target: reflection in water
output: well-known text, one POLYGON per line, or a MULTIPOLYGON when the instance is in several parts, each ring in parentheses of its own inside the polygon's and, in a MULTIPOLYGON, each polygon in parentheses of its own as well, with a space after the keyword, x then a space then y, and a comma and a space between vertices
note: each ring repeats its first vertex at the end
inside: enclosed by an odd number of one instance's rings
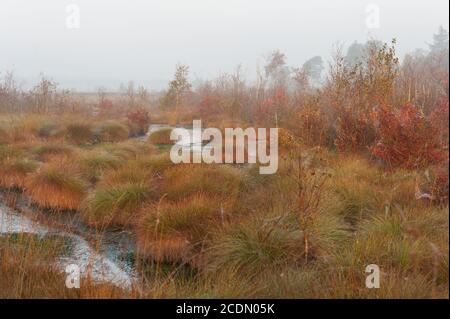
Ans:
MULTIPOLYGON (((214 148, 223 150, 223 143, 229 143, 231 144, 235 142, 234 140, 223 137, 223 139, 218 141, 213 139, 210 141, 205 141, 193 134, 193 128, 176 127, 164 124, 152 124, 149 128, 148 134, 143 139, 147 140, 151 134, 160 130, 169 129, 178 130, 183 129, 190 133, 188 137, 181 134, 178 135, 182 137, 176 144, 194 153, 200 153, 205 150, 208 151, 212 150, 214 148)), ((250 163, 255 163, 257 160, 257 150, 247 149, 246 157, 247 155, 249 160, 246 160, 250 163)), ((254 141, 257 146, 258 144, 258 138, 255 138, 254 141)), ((247 140, 247 144, 248 143, 253 141, 247 140)))

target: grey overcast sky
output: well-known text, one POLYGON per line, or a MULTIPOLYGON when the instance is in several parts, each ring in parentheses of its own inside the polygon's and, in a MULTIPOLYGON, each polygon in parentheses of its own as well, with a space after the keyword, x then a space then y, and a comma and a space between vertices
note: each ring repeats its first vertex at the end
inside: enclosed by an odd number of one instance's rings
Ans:
POLYGON ((328 61, 334 43, 338 42, 346 46, 355 41, 364 42, 370 37, 385 41, 397 37, 400 56, 417 48, 425 48, 441 24, 448 30, 449 16, 449 1, 445 0, 313 0, 308 1, 282 0, 52 0, 0 0, 0 71, 13 70, 26 87, 32 85, 40 73, 50 76, 63 87, 81 90, 94 90, 101 86, 114 89, 130 80, 156 90, 163 88, 174 72, 176 62, 190 64, 192 79, 213 77, 222 72, 231 72, 238 64, 242 64, 248 77, 252 77, 258 62, 262 64, 266 55, 276 48, 285 53, 291 66, 300 66, 310 57, 320 55, 328 61), (366 19, 375 11, 365 12, 369 3, 379 6, 379 28, 367 28, 366 19), (68 17, 70 26, 76 26, 72 18, 75 11, 67 10, 69 4, 76 4, 80 10, 79 28, 67 28, 68 17))

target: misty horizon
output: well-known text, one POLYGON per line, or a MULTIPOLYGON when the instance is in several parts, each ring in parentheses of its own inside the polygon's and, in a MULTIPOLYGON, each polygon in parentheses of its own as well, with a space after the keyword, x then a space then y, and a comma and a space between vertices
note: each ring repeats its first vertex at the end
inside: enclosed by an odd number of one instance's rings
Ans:
POLYGON ((326 67, 336 42, 344 47, 344 52, 355 41, 363 43, 370 39, 389 42, 396 37, 399 58, 418 49, 426 49, 440 25, 448 31, 448 10, 442 10, 442 6, 448 7, 448 2, 437 0, 427 2, 419 1, 336 1, 331 5, 322 0, 315 3, 300 3, 288 0, 275 3, 271 1, 222 2, 197 0, 193 1, 137 1, 131 4, 121 0, 89 2, 85 0, 52 2, 45 0, 38 3, 22 0, 17 1, 5 0, 0 5, 0 77, 6 71, 13 71, 22 88, 30 88, 37 82, 41 73, 59 83, 59 87, 89 92, 102 88, 112 91, 118 90, 120 85, 131 81, 155 91, 163 90, 173 75, 177 63, 190 65, 190 78, 194 84, 200 80, 215 78, 222 73, 231 73, 238 65, 242 65, 245 77, 251 81, 255 76, 257 65, 262 66, 270 51, 279 50, 286 55, 288 66, 299 67, 312 56, 321 56, 326 67), (367 6, 372 3, 378 5, 380 10, 380 28, 366 28, 367 6), (65 10, 69 4, 76 4, 80 10, 80 28, 69 29, 66 24, 69 13, 65 10), (401 17, 402 24, 396 20, 401 17))

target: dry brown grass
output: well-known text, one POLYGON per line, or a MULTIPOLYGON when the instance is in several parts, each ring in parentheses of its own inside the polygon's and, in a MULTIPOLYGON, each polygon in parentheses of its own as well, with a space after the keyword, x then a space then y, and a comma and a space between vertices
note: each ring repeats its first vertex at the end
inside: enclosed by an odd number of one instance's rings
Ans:
POLYGON ((57 258, 62 254, 64 254, 65 246, 64 240, 60 237, 48 237, 40 238, 39 236, 28 234, 10 234, 12 235, 0 236, 0 275, 2 279, 0 282, 0 298, 102 298, 124 298, 138 295, 133 291, 129 292, 108 283, 97 283, 88 278, 82 278, 80 289, 69 289, 65 287, 66 275, 56 265, 57 258))
POLYGON ((32 173, 35 172, 38 167, 38 162, 25 158, 11 158, 2 162, 0 168, 0 186, 7 188, 19 188, 23 189, 25 186, 27 176, 32 173))
MULTIPOLYGON (((7 132, 7 145, 0 145, 0 186, 23 188, 32 201, 40 206, 59 210, 76 209, 88 226, 101 227, 113 225, 118 228, 132 231, 137 239, 137 264, 151 264, 174 270, 154 277, 144 272, 142 293, 124 291, 110 285, 86 281, 81 290, 69 291, 64 288, 64 276, 48 262, 54 257, 50 253, 60 251, 51 242, 25 245, 0 240, 0 296, 8 297, 81 298, 160 297, 334 298, 448 298, 448 206, 444 184, 442 200, 417 200, 417 190, 434 194, 435 177, 432 171, 388 170, 360 154, 341 154, 322 148, 302 149, 301 159, 310 187, 315 188, 314 176, 325 172, 328 176, 314 205, 299 205, 299 181, 297 158, 290 151, 292 136, 288 131, 280 142, 281 151, 278 172, 273 175, 259 175, 258 165, 234 165, 172 164, 167 152, 143 142, 129 140, 118 143, 70 146, 53 134, 45 118, 12 121, 16 129, 7 132), (382 287, 377 291, 365 289, 365 265, 376 262, 382 269, 382 287), (176 277, 182 264, 192 272, 186 277, 176 277), (36 171, 25 164, 35 159, 42 167, 36 171), (309 220, 306 224, 300 218, 307 215, 309 220), (69 163, 74 159, 81 159, 80 163, 69 163)), ((103 118, 86 123, 93 127, 110 119, 103 118)), ((63 120, 58 127, 64 132, 70 121, 63 120)), ((13 205, 15 196, 6 196, 5 200, 13 205)), ((225 128, 237 124, 223 122, 225 128)))
POLYGON ((154 195, 154 188, 150 180, 145 183, 133 183, 129 182, 115 185, 107 185, 98 188, 86 198, 86 200, 82 203, 81 212, 83 220, 89 225, 95 227, 104 227, 114 225, 123 226, 127 226, 133 223, 136 215, 139 209, 146 201, 151 199, 154 195))
POLYGON ((162 192, 166 194, 169 199, 178 200, 195 193, 202 192, 230 201, 236 198, 243 181, 243 172, 236 168, 226 165, 190 164, 180 164, 169 168, 165 171, 163 181, 162 192))
POLYGON ((70 146, 60 143, 53 142, 51 143, 46 143, 37 146, 33 149, 33 153, 37 155, 40 160, 45 162, 58 161, 63 161, 68 159, 74 154, 75 150, 70 146))
POLYGON ((29 177, 26 182, 26 193, 31 199, 41 207, 57 210, 77 210, 87 193, 87 184, 82 178, 76 167, 66 164, 46 164, 37 172, 29 177))
POLYGON ((166 129, 162 129, 154 132, 150 135, 149 140, 150 143, 158 145, 170 145, 175 143, 170 138, 170 136, 172 131, 171 127, 166 129))
POLYGON ((137 223, 138 245, 142 253, 150 258, 160 261, 171 261, 192 262, 196 258, 195 254, 200 252, 205 241, 210 233, 223 222, 220 207, 220 203, 217 199, 202 193, 198 193, 178 202, 161 201, 157 203, 144 206, 140 214, 141 216, 137 223))

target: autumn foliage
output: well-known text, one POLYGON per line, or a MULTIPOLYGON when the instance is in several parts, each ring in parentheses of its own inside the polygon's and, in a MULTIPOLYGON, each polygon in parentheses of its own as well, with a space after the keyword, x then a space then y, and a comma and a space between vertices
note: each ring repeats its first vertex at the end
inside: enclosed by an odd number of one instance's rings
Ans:
POLYGON ((99 106, 100 112, 103 114, 108 114, 113 108, 113 102, 109 99, 105 98, 100 101, 99 106))
POLYGON ((449 142, 449 104, 448 99, 443 99, 430 115, 430 119, 433 124, 438 130, 441 145, 448 150, 449 142))
POLYGON ((348 111, 343 111, 337 119, 337 136, 335 140, 335 145, 339 151, 352 151, 354 152, 366 149, 367 145, 370 145, 374 137, 374 131, 370 115, 362 113, 358 114, 353 114, 348 111))
POLYGON ((373 155, 385 161, 388 165, 393 167, 420 168, 439 163, 446 159, 449 156, 443 151, 439 136, 439 130, 429 117, 425 116, 419 108, 411 104, 406 104, 398 110, 383 106, 374 114, 378 123, 377 138, 375 145, 370 148, 373 155))
POLYGON ((143 108, 139 108, 135 110, 133 110, 128 112, 127 117, 130 123, 136 130, 136 135, 142 135, 146 133, 147 133, 150 122, 150 120, 148 112, 143 108))
POLYGON ((332 140, 333 136, 331 136, 329 127, 327 119, 323 110, 318 107, 308 106, 301 109, 296 115, 296 120, 298 124, 298 131, 302 137, 302 141, 307 145, 316 145, 322 146, 332 144, 332 140))

